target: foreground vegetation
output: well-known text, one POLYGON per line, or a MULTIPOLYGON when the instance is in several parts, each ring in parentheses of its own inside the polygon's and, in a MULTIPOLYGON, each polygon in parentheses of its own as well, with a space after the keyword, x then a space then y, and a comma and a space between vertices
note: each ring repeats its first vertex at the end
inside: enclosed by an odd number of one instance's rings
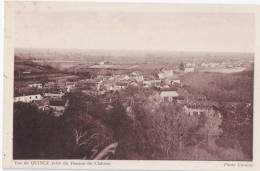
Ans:
POLYGON ((235 111, 226 108, 223 105, 220 110, 223 115, 223 119, 216 117, 189 117, 183 113, 181 109, 176 105, 172 105, 167 102, 158 103, 146 98, 148 92, 130 89, 123 94, 117 93, 104 95, 114 98, 111 103, 112 109, 106 109, 107 104, 101 103, 96 99, 78 93, 68 94, 65 98, 70 99, 70 106, 66 112, 62 117, 58 118, 38 112, 36 109, 29 105, 21 103, 15 104, 14 121, 14 159, 93 159, 103 149, 110 144, 117 142, 118 144, 114 155, 110 155, 108 159, 141 160, 161 160, 165 159, 174 160, 233 160, 248 161, 252 160, 252 125, 253 109, 245 104, 241 103, 235 111), (122 98, 133 98, 132 108, 131 112, 125 110, 122 103, 122 98), (132 94, 139 91, 138 95, 132 94))

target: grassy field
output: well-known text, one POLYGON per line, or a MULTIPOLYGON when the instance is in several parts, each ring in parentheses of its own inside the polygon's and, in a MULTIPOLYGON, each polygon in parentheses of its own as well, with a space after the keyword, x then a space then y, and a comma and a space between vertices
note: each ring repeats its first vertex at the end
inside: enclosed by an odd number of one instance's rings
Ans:
POLYGON ((247 69, 246 68, 240 67, 238 68, 224 68, 210 69, 206 69, 200 70, 200 72, 213 73, 220 73, 227 74, 234 73, 238 73, 243 71, 247 69))
POLYGON ((241 73, 228 74, 216 73, 193 73, 195 74, 191 74, 183 76, 182 75, 181 82, 191 93, 198 94, 204 94, 210 99, 218 101, 242 102, 253 102, 253 78, 252 74, 246 73, 247 74, 241 73))
POLYGON ((62 73, 58 74, 42 74, 38 75, 40 74, 34 75, 27 75, 19 77, 15 77, 15 81, 29 81, 38 80, 38 81, 42 79, 48 79, 50 81, 57 81, 57 80, 66 78, 67 79, 77 79, 78 77, 78 76, 66 74, 61 74, 62 73))

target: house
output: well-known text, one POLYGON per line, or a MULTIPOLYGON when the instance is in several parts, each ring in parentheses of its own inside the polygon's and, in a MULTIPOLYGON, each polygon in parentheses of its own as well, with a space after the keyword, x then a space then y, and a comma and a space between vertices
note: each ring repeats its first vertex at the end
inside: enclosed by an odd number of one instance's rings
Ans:
POLYGON ((102 95, 106 93, 106 91, 102 90, 103 91, 98 91, 97 93, 98 95, 102 95))
POLYGON ((150 80, 152 84, 161 83, 162 80, 160 79, 153 79, 155 80, 150 80))
POLYGON ((232 65, 227 65, 226 68, 234 68, 234 66, 232 65))
POLYGON ((170 88, 169 85, 163 85, 163 87, 161 88, 165 89, 169 89, 170 88))
POLYGON ((169 85, 171 84, 171 85, 175 83, 180 84, 180 77, 179 77, 175 75, 176 76, 169 77, 164 80, 165 83, 169 85))
POLYGON ((131 79, 132 78, 137 82, 142 82, 144 79, 143 74, 142 76, 141 72, 137 71, 133 72, 130 74, 131 79))
POLYGON ((204 62, 200 65, 203 67, 208 67, 208 64, 205 62, 204 62))
POLYGON ((37 88, 42 88, 42 84, 40 83, 35 83, 33 84, 29 84, 28 87, 37 88))
POLYGON ((124 80, 128 80, 128 76, 120 75, 115 75, 111 76, 108 78, 107 79, 108 82, 120 82, 124 80))
POLYGON ((184 97, 185 100, 189 100, 190 101, 194 100, 199 101, 206 101, 207 99, 205 95, 201 94, 196 94, 186 93, 186 95, 184 97))
POLYGON ((73 85, 68 85, 65 87, 67 92, 70 92, 75 89, 75 84, 73 85))
POLYGON ((195 67, 197 65, 194 63, 187 63, 186 66, 189 67, 195 67))
POLYGON ((123 80, 129 80, 131 78, 127 75, 126 74, 123 78, 123 80))
POLYGON ((189 68, 184 68, 184 73, 189 73, 194 72, 194 67, 187 67, 189 68))
POLYGON ((219 110, 219 106, 217 102, 207 101, 182 101, 183 105, 184 103, 183 109, 186 115, 187 114, 189 116, 196 116, 198 117, 202 116, 206 116, 210 117, 217 116, 220 118, 221 118, 221 115, 218 110, 219 110))
POLYGON ((74 82, 66 82, 66 83, 65 87, 67 92, 71 92, 74 88, 75 89, 76 86, 74 82))
POLYGON ((106 80, 111 81, 115 80, 115 77, 113 76, 111 76, 106 80))
POLYGON ((197 96, 196 94, 196 99, 202 101, 206 101, 207 99, 207 97, 206 96, 202 94, 198 94, 197 96))
POLYGON ((143 83, 145 85, 151 85, 153 83, 149 80, 144 80, 143 83))
POLYGON ((14 98, 14 102, 20 102, 29 103, 35 101, 33 100, 38 100, 42 99, 42 98, 41 94, 35 94, 33 95, 29 95, 19 96, 14 98))
POLYGON ((172 69, 168 69, 164 68, 160 70, 158 74, 157 74, 160 79, 163 79, 168 77, 172 77, 173 75, 173 70, 172 69))
POLYGON ((45 82, 45 87, 52 88, 56 86, 56 83, 54 82, 47 82, 46 84, 45 82))
POLYGON ((109 63, 106 61, 103 61, 99 62, 99 65, 103 65, 109 63))
POLYGON ((178 93, 175 91, 162 91, 160 95, 161 97, 162 98, 166 101, 172 101, 178 97, 178 93))
POLYGON ((128 84, 129 85, 135 87, 139 86, 137 85, 139 84, 135 81, 133 81, 128 84))
POLYGON ((65 94, 61 92, 59 93, 46 93, 44 94, 44 98, 50 98, 59 97, 59 98, 63 96, 65 94))
POLYGON ((26 74, 30 74, 31 72, 31 70, 26 70, 28 71, 24 71, 21 73, 26 74))
POLYGON ((111 90, 113 90, 114 84, 115 83, 106 83, 103 85, 105 87, 102 87, 108 91, 111 90))
POLYGON ((219 67, 219 63, 210 62, 209 64, 208 62, 208 67, 214 68, 219 67))
POLYGON ((150 85, 146 84, 145 86, 144 84, 144 88, 150 88, 150 85))
POLYGON ((104 86, 105 86, 107 90, 114 91, 118 91, 123 90, 127 88, 127 84, 126 83, 122 83, 112 84, 106 83, 108 84, 104 84, 104 86))
POLYGON ((40 94, 39 90, 32 87, 27 87, 29 86, 23 87, 16 86, 18 87, 14 87, 14 97, 29 95, 40 94))
POLYGON ((58 117, 62 115, 67 107, 68 107, 69 100, 65 101, 61 100, 63 99, 58 98, 54 98, 49 100, 49 105, 53 112, 54 116, 58 117))
POLYGON ((100 94, 96 91, 88 90, 82 90, 80 91, 86 95, 93 96, 99 95, 100 94))
POLYGON ((58 81, 57 83, 57 87, 64 90, 66 89, 66 82, 58 81))
POLYGON ((113 91, 114 89, 114 91, 118 90, 122 90, 127 88, 127 84, 125 83, 117 83, 114 87, 113 91))
POLYGON ((49 100, 47 99, 43 99, 39 100, 35 100, 34 102, 35 106, 39 109, 37 110, 45 111, 49 110, 49 100))
POLYGON ((229 64, 228 63, 224 61, 220 63, 219 66, 221 68, 227 68, 225 67, 229 64))

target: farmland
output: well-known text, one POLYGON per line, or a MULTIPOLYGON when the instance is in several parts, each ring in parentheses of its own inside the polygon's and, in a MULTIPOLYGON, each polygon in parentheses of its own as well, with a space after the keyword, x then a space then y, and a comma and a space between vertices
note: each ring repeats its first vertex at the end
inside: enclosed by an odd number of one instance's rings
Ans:
POLYGON ((187 89, 193 93, 198 94, 203 94, 209 98, 209 99, 219 101, 225 101, 248 102, 252 102, 253 100, 253 76, 252 72, 245 74, 241 73, 224 74, 222 73, 198 73, 186 75, 182 77, 182 83, 187 89))
POLYGON ((239 67, 237 68, 224 68, 210 69, 206 69, 200 70, 200 72, 211 73, 224 73, 222 74, 228 73, 226 74, 231 73, 238 73, 243 71, 247 69, 243 67, 239 67))

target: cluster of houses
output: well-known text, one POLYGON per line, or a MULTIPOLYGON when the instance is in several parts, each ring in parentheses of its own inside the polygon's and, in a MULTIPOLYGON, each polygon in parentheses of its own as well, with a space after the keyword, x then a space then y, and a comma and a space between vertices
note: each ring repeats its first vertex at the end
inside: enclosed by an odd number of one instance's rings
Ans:
POLYGON ((38 110, 49 114, 53 114, 54 116, 58 117, 64 114, 65 109, 68 107, 68 103, 69 101, 62 98, 65 94, 66 90, 69 91, 71 87, 71 82, 64 82, 64 80, 63 79, 64 84, 61 84, 61 80, 60 80, 56 82, 41 83, 37 82, 33 83, 29 83, 26 87, 21 87, 17 88, 14 94, 14 102, 17 103, 17 102, 30 103, 38 108, 38 110))
POLYGON ((125 75, 118 75, 106 76, 100 75, 95 78, 91 79, 81 80, 75 83, 75 90, 81 90, 82 93, 89 95, 97 95, 104 94, 109 91, 119 91, 127 89, 129 87, 142 87, 146 89, 154 89, 160 91, 169 91, 175 89, 183 85, 181 85, 180 77, 175 74, 171 74, 172 71, 168 71, 164 70, 165 71, 158 73, 158 75, 162 74, 166 74, 158 78, 154 76, 148 75, 150 76, 145 76, 139 71, 135 71, 125 75), (166 73, 163 72, 170 72, 170 73, 166 73))
MULTIPOLYGON (((124 74, 113 75, 109 76, 99 75, 94 78, 87 79, 70 82, 66 79, 62 79, 45 83, 38 83, 34 82, 27 85, 27 88, 33 89, 38 91, 31 93, 29 92, 25 93, 21 93, 19 90, 19 95, 14 97, 14 102, 32 103, 37 106, 39 110, 48 112, 52 111, 56 116, 62 115, 69 103, 63 100, 62 101, 62 96, 67 93, 78 91, 86 95, 93 96, 103 95, 107 92, 116 92, 124 90, 130 87, 142 87, 146 89, 154 89, 154 91, 158 92, 161 100, 171 102, 181 98, 181 92, 177 92, 182 86, 180 77, 176 73, 173 69, 163 68, 157 72, 157 76, 148 75, 144 76, 140 71, 135 71, 128 74, 124 74)), ((189 63, 183 72, 194 72, 194 63, 189 63)), ((130 110, 129 106, 125 108, 127 108, 129 112, 130 110)), ((111 109, 109 106, 106 108, 111 109)), ((194 114, 190 114, 191 116, 194 114)))
MULTIPOLYGON (((182 74, 194 72, 194 68, 197 65, 193 63, 186 63, 183 69, 162 68, 154 75, 144 75, 139 71, 134 71, 128 74, 100 75, 98 75, 89 79, 85 79, 74 81, 68 81, 66 78, 44 83, 35 82, 31 82, 26 85, 26 87, 18 88, 16 87, 14 102, 32 103, 33 105, 37 106, 38 110, 48 113, 52 113, 57 117, 62 115, 70 102, 63 100, 62 96, 63 96, 67 93, 75 92, 76 91, 86 95, 99 98, 99 100, 107 103, 111 102, 111 98, 105 99, 100 98, 100 97, 108 92, 118 92, 126 90, 129 87, 141 87, 145 89, 150 89, 157 93, 151 97, 159 101, 173 102, 180 106, 188 116, 200 116, 205 115, 222 117, 218 111, 220 105, 216 102, 206 100, 208 99, 203 95, 193 95, 186 91, 181 83, 181 76, 182 74)), ((202 63, 201 66, 206 67, 213 67, 223 65, 227 67, 227 63, 222 62, 221 64, 209 63, 202 63)), ((132 113, 131 107, 126 105, 125 107, 128 113, 132 113)), ((109 105, 105 109, 109 110, 113 108, 113 106, 109 105)), ((103 66, 107 62, 102 62, 98 64, 103 66)))
POLYGON ((186 74, 195 72, 195 67, 194 69, 195 63, 194 66, 190 63, 190 64, 188 67, 186 63, 186 65, 187 66, 182 69, 177 67, 177 69, 173 70, 175 69, 170 69, 164 68, 159 71, 158 76, 161 80, 162 79, 173 76, 174 75, 186 74))
POLYGON ((176 91, 162 91, 161 93, 157 93, 153 94, 148 98, 159 103, 163 101, 172 102, 173 102, 172 105, 175 105, 182 109, 184 113, 188 116, 198 117, 205 116, 210 117, 214 117, 216 116, 220 118, 222 117, 219 111, 219 107, 220 105, 218 102, 212 101, 207 100, 206 96, 202 95, 203 94, 193 95, 185 90, 184 88, 181 88, 176 91))
POLYGON ((20 96, 14 98, 14 102, 17 102, 30 103, 38 108, 39 111, 45 111, 43 112, 50 114, 51 112, 54 116, 58 117, 62 115, 67 107, 68 107, 68 102, 70 101, 66 100, 66 101, 61 98, 64 94, 62 93, 58 94, 52 93, 46 93, 44 94, 32 94, 20 96))
POLYGON ((226 63, 228 62, 223 61, 221 62, 203 62, 201 65, 201 67, 208 68, 233 68, 234 66, 230 64, 226 63))

